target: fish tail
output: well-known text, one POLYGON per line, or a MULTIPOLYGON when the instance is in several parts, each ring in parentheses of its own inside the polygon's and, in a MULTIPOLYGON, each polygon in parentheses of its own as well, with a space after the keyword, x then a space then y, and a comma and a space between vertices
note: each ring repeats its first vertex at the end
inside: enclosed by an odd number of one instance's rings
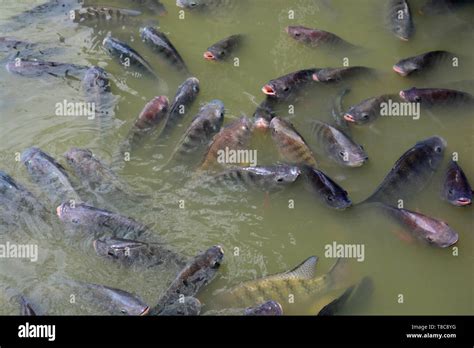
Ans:
POLYGON ((344 258, 339 258, 329 271, 328 274, 331 280, 333 286, 337 286, 339 284, 344 283, 346 282, 350 272, 349 263, 348 259, 344 258))

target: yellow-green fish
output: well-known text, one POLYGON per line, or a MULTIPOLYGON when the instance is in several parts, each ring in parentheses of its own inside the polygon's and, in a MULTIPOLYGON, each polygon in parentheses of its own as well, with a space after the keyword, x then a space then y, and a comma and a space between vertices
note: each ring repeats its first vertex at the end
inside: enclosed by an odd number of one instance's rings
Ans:
POLYGON ((251 306, 256 303, 272 300, 282 304, 284 314, 312 314, 317 313, 325 306, 339 296, 344 291, 348 281, 348 268, 346 259, 339 259, 332 267, 327 274, 317 277, 315 275, 315 268, 318 258, 315 256, 311 256, 292 270, 282 273, 276 274, 250 281, 245 282, 231 289, 218 292, 215 297, 216 305, 224 307, 236 307, 241 308, 251 306))

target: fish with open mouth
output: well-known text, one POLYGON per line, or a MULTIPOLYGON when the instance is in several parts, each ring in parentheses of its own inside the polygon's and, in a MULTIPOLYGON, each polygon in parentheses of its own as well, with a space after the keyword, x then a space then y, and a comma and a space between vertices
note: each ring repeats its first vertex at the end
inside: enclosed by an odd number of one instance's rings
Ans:
POLYGON ((266 95, 274 98, 281 99, 285 99, 291 96, 295 93, 309 84, 314 82, 313 78, 313 74, 320 69, 312 68, 314 69, 306 69, 293 72, 283 76, 276 79, 270 80, 267 84, 262 87, 262 92, 266 95))
POLYGON ((348 122, 353 123, 359 125, 364 125, 372 122, 378 118, 381 114, 382 104, 386 103, 390 100, 397 100, 397 95, 386 94, 366 99, 355 105, 351 106, 348 110, 344 115, 344 119, 348 122))
POLYGON ((409 5, 406 0, 391 0, 388 2, 387 17, 388 25, 391 32, 398 38, 404 41, 407 41, 413 36, 415 29, 409 5))
POLYGON ((349 167, 360 167, 368 160, 368 156, 362 146, 356 143, 341 131, 334 127, 322 121, 312 120, 313 128, 313 133, 322 151, 332 160, 341 165, 349 167))
POLYGON ((417 143, 403 154, 396 162, 392 168, 372 195, 363 202, 381 202, 396 205, 399 199, 404 199, 410 197, 419 192, 425 187, 429 180, 438 169, 441 164, 447 143, 442 137, 434 136, 417 143))
POLYGON ((219 41, 208 48, 204 55, 204 59, 211 61, 221 61, 227 59, 232 52, 240 45, 243 40, 243 36, 239 34, 235 34, 237 35, 232 35, 219 41))
POLYGON ((472 189, 463 170, 459 165, 457 161, 451 161, 445 174, 442 195, 445 200, 452 204, 456 206, 467 206, 472 204, 472 189))
POLYGON ((302 136, 298 132, 291 123, 278 117, 274 117, 270 123, 271 136, 281 156, 290 163, 297 164, 307 164, 314 167, 318 165, 312 151, 302 136))
POLYGON ((404 77, 414 73, 419 73, 427 70, 432 68, 436 65, 449 59, 454 57, 454 54, 447 51, 439 50, 431 51, 414 56, 402 59, 393 66, 393 70, 400 75, 404 77))
POLYGON ((165 59, 174 67, 179 71, 187 72, 188 69, 183 59, 177 50, 165 34, 156 29, 152 27, 145 27, 140 29, 140 33, 142 41, 146 44, 155 52, 161 55, 165 59))

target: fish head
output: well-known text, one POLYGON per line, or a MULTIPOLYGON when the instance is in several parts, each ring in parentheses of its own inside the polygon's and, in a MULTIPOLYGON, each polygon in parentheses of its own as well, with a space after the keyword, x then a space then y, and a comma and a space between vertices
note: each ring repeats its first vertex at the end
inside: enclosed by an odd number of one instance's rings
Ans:
POLYGON ((225 110, 224 103, 217 99, 210 102, 203 107, 208 115, 208 121, 207 125, 211 133, 215 133, 219 131, 223 123, 225 114, 225 110))
POLYGON ((263 131, 263 132, 267 131, 270 125, 270 123, 266 117, 261 117, 263 116, 256 115, 253 120, 254 124, 254 128, 258 131, 263 131))
POLYGON ((422 237, 430 244, 433 244, 440 247, 445 248, 454 245, 458 240, 458 235, 446 222, 442 221, 436 221, 436 227, 431 233, 427 231, 425 233, 422 237))
POLYGON ((177 6, 182 8, 189 9, 196 9, 198 8, 206 5, 206 0, 177 0, 176 3, 177 6))
POLYGON ((446 174, 445 184, 445 188, 444 190, 446 199, 452 204, 456 206, 468 206, 472 204, 472 189, 468 183, 464 173, 456 161, 451 161, 446 174))
POLYGON ((408 41, 409 39, 412 35, 414 30, 413 31, 413 26, 409 25, 401 25, 397 23, 393 28, 393 33, 394 31, 395 36, 404 41, 408 41))
POLYGON ((221 60, 225 59, 228 54, 228 49, 223 45, 215 44, 207 49, 207 50, 204 54, 204 58, 207 60, 221 60))
POLYGON ((413 88, 400 91, 399 94, 402 99, 408 102, 417 103, 419 103, 423 102, 423 94, 421 90, 415 87, 413 87, 413 88))
POLYGON ((200 92, 200 81, 195 77, 189 77, 184 83, 184 87, 185 93, 190 95, 194 97, 200 92))
POLYGON ((35 147, 31 147, 26 149, 21 153, 20 157, 21 163, 22 161, 24 165, 28 167, 34 164, 32 160, 37 154, 41 152, 41 151, 39 148, 35 147))
POLYGON ((122 290, 105 287, 103 287, 104 291, 108 295, 109 301, 108 305, 110 310, 113 314, 120 315, 141 316, 148 315, 149 311, 149 306, 142 300, 136 296, 128 292, 122 290))
POLYGON ((86 161, 90 160, 93 156, 93 154, 90 150, 77 148, 73 148, 69 149, 64 155, 65 158, 68 164, 74 167, 79 165, 85 161, 86 161))
POLYGON ((93 245, 96 253, 100 256, 122 261, 129 260, 136 258, 140 252, 140 250, 146 249, 149 246, 145 243, 138 241, 111 237, 111 238, 98 239, 94 240, 93 245))
POLYGON ((420 68, 420 64, 413 59, 403 59, 393 66, 393 70, 397 73, 402 76, 406 76, 410 74, 419 70, 420 68))
POLYGON ((104 38, 102 42, 102 46, 108 53, 113 54, 115 51, 115 46, 116 42, 115 41, 112 37, 108 36, 104 38))
POLYGON ((315 35, 316 31, 312 29, 301 26, 289 26, 285 28, 285 30, 290 37, 297 41, 305 43, 309 43, 311 41, 310 38, 315 35))
POLYGON ((291 91, 289 83, 289 79, 291 79, 287 76, 285 76, 280 78, 269 81, 267 84, 262 87, 262 92, 266 95, 270 97, 279 98, 283 98, 288 95, 289 95, 291 91))
POLYGON ((438 136, 434 136, 417 143, 415 147, 421 148, 424 152, 425 156, 429 157, 429 162, 432 170, 436 170, 439 166, 443 158, 447 143, 444 139, 438 136))
POLYGON ((300 168, 296 166, 286 165, 279 165, 274 168, 274 172, 273 179, 276 185, 286 185, 295 182, 299 177, 301 173, 301 172, 300 168))
POLYGON ((195 260, 198 265, 200 269, 208 269, 217 270, 220 266, 223 260, 224 252, 221 246, 217 245, 211 247, 204 252, 197 256, 195 260))
POLYGON ((65 202, 61 204, 56 208, 56 213, 59 219, 64 223, 68 224, 72 226, 79 226, 83 224, 84 220, 88 218, 88 214, 84 214, 84 209, 77 209, 79 206, 82 207, 82 204, 77 204, 73 202, 65 202))
POLYGON ((339 162, 347 166, 352 167, 359 167, 363 165, 368 160, 368 156, 365 150, 362 145, 357 144, 353 144, 345 148, 341 148, 337 150, 337 157, 339 162))
POLYGON ((361 125, 367 124, 375 120, 380 114, 380 104, 375 97, 365 100, 358 104, 350 107, 344 116, 344 119, 349 122, 361 125))

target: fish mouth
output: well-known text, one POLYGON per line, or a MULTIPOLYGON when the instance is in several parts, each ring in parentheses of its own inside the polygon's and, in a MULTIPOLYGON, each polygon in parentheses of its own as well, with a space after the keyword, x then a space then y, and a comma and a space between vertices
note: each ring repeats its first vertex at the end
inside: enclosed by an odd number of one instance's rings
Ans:
POLYGON ((408 42, 409 40, 409 38, 407 37, 403 37, 405 36, 398 35, 397 37, 401 40, 405 42, 408 42))
POLYGON ((59 218, 61 218, 62 212, 62 204, 60 205, 56 208, 56 213, 59 218))
POLYGON ((472 202, 472 200, 468 198, 464 197, 460 197, 462 198, 458 198, 455 202, 458 206, 467 206, 471 204, 472 202))
POLYGON ((263 118, 259 118, 254 121, 254 126, 256 130, 266 131, 269 128, 270 124, 266 119, 263 118))
POLYGON ((349 122, 355 123, 356 122, 354 116, 353 116, 349 114, 345 114, 344 117, 345 120, 349 122))
POLYGON ((313 73, 312 76, 313 81, 315 81, 319 82, 320 81, 318 77, 317 73, 313 73))
POLYGON ((211 60, 215 60, 216 59, 214 55, 214 53, 213 55, 210 51, 206 51, 203 56, 204 56, 205 59, 211 61, 211 60))
POLYGON ((276 96, 276 92, 273 87, 267 84, 268 85, 263 86, 262 88, 262 92, 267 95, 272 96, 276 96))
POLYGON ((408 75, 408 72, 403 70, 402 68, 397 65, 394 65, 393 68, 394 71, 400 75, 404 77, 408 75))
POLYGON ((150 308, 148 305, 142 312, 140 315, 141 316, 145 316, 149 314, 150 308))
POLYGON ((399 94, 399 95, 402 99, 407 100, 406 95, 404 91, 400 91, 399 94))

